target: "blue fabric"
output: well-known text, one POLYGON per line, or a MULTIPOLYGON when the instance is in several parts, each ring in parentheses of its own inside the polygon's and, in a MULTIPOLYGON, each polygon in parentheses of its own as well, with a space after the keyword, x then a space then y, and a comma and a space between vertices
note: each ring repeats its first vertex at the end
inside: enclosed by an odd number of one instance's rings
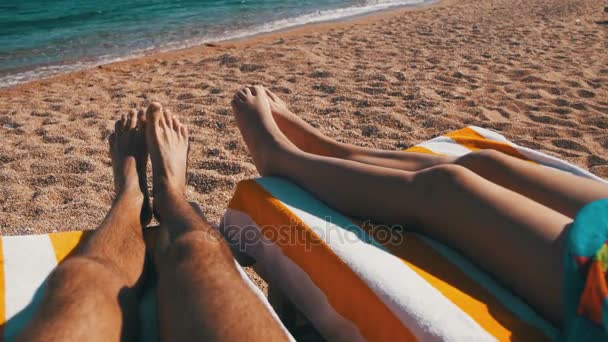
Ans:
POLYGON ((608 199, 604 199, 586 205, 577 215, 571 227, 567 232, 564 256, 564 326, 563 341, 608 341, 608 298, 604 299, 601 310, 603 326, 583 316, 579 315, 578 311, 580 299, 585 287, 589 266, 595 259, 598 252, 608 242, 608 199))

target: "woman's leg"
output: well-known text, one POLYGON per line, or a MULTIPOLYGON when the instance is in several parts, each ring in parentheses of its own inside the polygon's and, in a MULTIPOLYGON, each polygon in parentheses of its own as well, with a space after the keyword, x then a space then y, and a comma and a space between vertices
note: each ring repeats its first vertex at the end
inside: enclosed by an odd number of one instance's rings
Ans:
POLYGON ((419 171, 436 165, 455 164, 460 165, 493 182, 530 198, 569 217, 574 217, 581 207, 588 203, 608 196, 608 185, 560 171, 537 166, 499 152, 490 150, 475 152, 460 158, 432 155, 420 153, 407 153, 366 148, 338 142, 324 135, 290 111, 284 101, 266 89, 273 116, 278 126, 288 139, 300 149, 306 152, 319 155, 355 161, 362 163, 407 171, 419 171))
POLYGON ((128 119, 124 117, 116 123, 116 129, 110 140, 112 161, 116 188, 116 198, 108 214, 101 225, 94 232, 83 248, 65 261, 50 275, 42 302, 35 315, 18 340, 24 341, 118 341, 122 339, 130 341, 138 340, 138 306, 140 279, 144 268, 145 252, 142 227, 151 216, 145 183, 147 154, 141 129, 137 127, 136 113, 132 112, 128 119))
POLYGON ((233 101, 236 120, 261 174, 279 176, 289 179, 305 188, 332 207, 349 216, 368 219, 388 224, 416 225, 416 229, 456 248, 507 284, 547 317, 559 322, 562 310, 561 289, 561 239, 564 230, 571 220, 563 215, 512 191, 490 182, 459 165, 441 165, 418 172, 409 172, 307 153, 300 150, 290 143, 275 124, 263 88, 257 87, 238 92, 233 101))

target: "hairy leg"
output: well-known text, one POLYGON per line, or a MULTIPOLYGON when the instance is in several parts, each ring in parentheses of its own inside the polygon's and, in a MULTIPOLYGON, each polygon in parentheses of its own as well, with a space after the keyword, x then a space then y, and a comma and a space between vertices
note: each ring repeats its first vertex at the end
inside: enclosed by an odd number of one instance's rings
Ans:
POLYGON ((185 200, 184 194, 188 145, 188 131, 173 115, 158 104, 153 104, 148 108, 147 141, 153 165, 154 207, 161 220, 161 235, 156 253, 156 261, 159 278, 158 292, 160 329, 163 340, 178 341, 205 341, 210 340, 241 341, 245 335, 247 340, 272 341, 285 340, 286 336, 265 307, 241 278, 229 249, 220 236, 185 200))
POLYGON ((569 217, 573 217, 586 204, 608 196, 608 185, 560 171, 537 166, 499 152, 490 150, 475 152, 460 158, 432 155, 420 153, 407 153, 366 148, 338 142, 326 136, 291 112, 285 103, 277 95, 266 89, 272 113, 277 125, 290 141, 303 151, 323 156, 345 159, 367 164, 407 171, 418 171, 438 165, 453 164, 460 165, 490 181, 528 197, 569 217))
POLYGON ((25 341, 59 341, 76 340, 99 341, 135 340, 138 335, 137 303, 139 292, 139 281, 143 271, 145 256, 145 246, 142 234, 142 225, 146 225, 151 216, 145 181, 145 167, 147 156, 142 126, 138 124, 137 112, 131 112, 128 117, 124 116, 116 122, 115 131, 110 138, 110 144, 116 191, 116 198, 106 218, 82 248, 64 262, 50 275, 41 305, 34 317, 18 340, 25 341))
POLYGON ((409 172, 351 161, 306 153, 294 147, 281 132, 273 121, 268 102, 261 87, 241 89, 233 100, 236 120, 260 173, 264 175, 280 176, 291 180, 308 190, 332 207, 349 216, 372 220, 386 224, 415 225, 417 230, 438 239, 459 250, 512 288, 542 313, 557 322, 561 319, 562 306, 561 293, 561 236, 566 226, 571 222, 569 218, 521 195, 491 182, 458 165, 441 165, 418 172, 409 172))

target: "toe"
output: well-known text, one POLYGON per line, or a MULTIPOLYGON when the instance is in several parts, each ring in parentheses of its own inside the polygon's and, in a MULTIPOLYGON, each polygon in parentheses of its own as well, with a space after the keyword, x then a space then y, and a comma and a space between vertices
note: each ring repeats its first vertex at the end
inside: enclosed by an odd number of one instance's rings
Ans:
POLYGON ((139 109, 138 113, 137 111, 137 115, 138 127, 140 128, 144 126, 146 121, 146 114, 144 110, 143 109, 139 109))
POLYGON ((244 88, 243 91, 244 92, 246 96, 253 96, 251 88, 244 88))
POLYGON ((127 123, 128 121, 128 126, 130 129, 134 129, 137 125, 137 111, 134 109, 133 109, 129 111, 128 118, 127 123))
POLYGON ((167 124, 167 126, 171 128, 172 130, 174 127, 174 117, 171 111, 167 109, 164 109, 163 113, 164 113, 165 120, 167 124))
POLYGON ((162 107, 159 103, 155 102, 152 102, 148 107, 146 111, 146 121, 155 125, 159 125, 163 126, 166 124, 165 121, 162 109, 162 107))
POLYGON ((266 93, 266 94, 269 98, 271 100, 275 102, 277 102, 278 98, 278 96, 277 96, 267 88, 265 86, 264 89, 266 93))
POLYGON ((265 94, 265 90, 263 86, 259 85, 257 85, 253 87, 253 91, 254 95, 259 96, 261 96, 265 94))
POLYGON ((183 138, 188 139, 188 130, 186 126, 185 125, 181 125, 179 129, 180 133, 181 134, 183 138))
POLYGON ((236 93, 236 98, 242 101, 246 101, 247 95, 243 90, 241 90, 236 93))
POLYGON ((179 131, 179 129, 181 125, 181 123, 176 116, 173 116, 173 124, 172 126, 175 131, 179 131))
POLYGON ((120 119, 115 122, 114 131, 116 133, 122 132, 126 124, 126 116, 124 115, 122 115, 120 119))

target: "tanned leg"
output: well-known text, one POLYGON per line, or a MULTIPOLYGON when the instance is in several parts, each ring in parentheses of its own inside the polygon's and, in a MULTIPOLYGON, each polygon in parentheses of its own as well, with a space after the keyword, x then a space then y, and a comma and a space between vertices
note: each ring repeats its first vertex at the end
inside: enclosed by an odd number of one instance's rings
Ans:
POLYGON ((273 120, 268 100, 262 86, 240 90, 233 99, 236 121, 261 175, 283 177, 298 184, 332 207, 349 216, 388 224, 413 225, 416 230, 433 237, 459 250, 513 289, 543 314, 556 322, 560 321, 562 313, 561 286, 561 235, 571 219, 523 196, 493 183, 458 165, 441 165, 418 172, 409 172, 341 159, 310 154, 297 149, 281 132, 273 120))
POLYGON ((514 191, 572 218, 585 204, 608 197, 608 185, 560 171, 535 165, 496 151, 488 150, 472 153, 460 158, 432 155, 420 153, 407 153, 366 148, 338 142, 326 136, 290 111, 285 102, 272 92, 266 89, 272 113, 277 125, 290 141, 303 151, 319 155, 355 161, 362 163, 407 171, 419 171, 433 166, 449 164, 461 165, 488 180, 514 191))
POLYGON ((146 138, 153 166, 154 208, 161 221, 161 243, 156 257, 159 280, 158 290, 160 331, 163 340, 174 341, 243 341, 279 341, 287 338, 265 307, 241 278, 229 249, 220 236, 186 201, 184 196, 188 142, 188 130, 168 111, 155 103, 148 108, 146 138))
POLYGON ((42 302, 35 316, 18 340, 25 341, 117 341, 122 339, 130 341, 136 340, 138 336, 137 304, 139 296, 139 284, 144 266, 145 246, 142 234, 142 226, 148 222, 151 214, 145 183, 147 155, 142 125, 138 125, 137 113, 133 111, 116 122, 115 131, 110 137, 110 145, 116 191, 116 197, 110 210, 103 222, 82 248, 60 265, 49 277, 42 302))

